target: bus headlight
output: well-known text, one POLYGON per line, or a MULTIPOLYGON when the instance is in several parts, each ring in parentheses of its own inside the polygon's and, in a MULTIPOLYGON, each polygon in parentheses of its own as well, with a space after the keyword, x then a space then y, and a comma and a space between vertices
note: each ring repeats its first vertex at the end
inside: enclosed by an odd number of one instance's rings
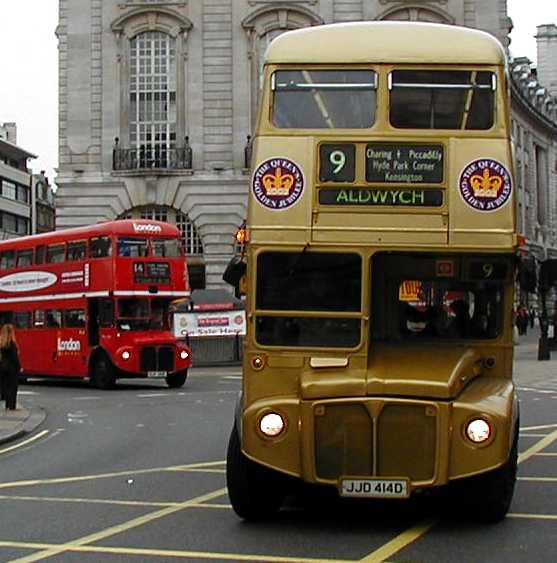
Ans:
POLYGON ((281 415, 274 413, 268 413, 261 417, 259 424, 260 429, 262 433, 266 436, 271 437, 276 437, 283 431, 284 427, 284 421, 281 415))
POLYGON ((189 354, 186 350, 182 350, 181 352, 180 350, 180 357, 183 361, 184 360, 188 359, 189 355, 189 354))
POLYGON ((468 439, 474 443, 478 444, 483 443, 489 439, 492 433, 490 424, 484 419, 478 418, 470 421, 466 426, 465 432, 468 439))
POLYGON ((122 359, 127 360, 129 360, 131 356, 131 353, 129 351, 125 350, 126 351, 123 351, 121 355, 122 359))

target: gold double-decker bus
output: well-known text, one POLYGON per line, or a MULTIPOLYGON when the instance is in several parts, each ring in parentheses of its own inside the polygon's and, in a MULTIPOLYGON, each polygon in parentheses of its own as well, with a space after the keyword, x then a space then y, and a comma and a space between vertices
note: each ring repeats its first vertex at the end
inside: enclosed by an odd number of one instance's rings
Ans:
POLYGON ((295 480, 337 489, 342 497, 405 499, 417 492, 443 486, 459 500, 458 510, 470 509, 476 518, 494 522, 507 515, 516 479, 519 418, 517 394, 512 381, 513 346, 512 311, 517 249, 507 68, 504 49, 494 37, 477 30, 433 24, 398 22, 360 22, 322 26, 288 32, 275 39, 266 51, 262 92, 253 155, 245 255, 230 268, 227 279, 245 288, 248 324, 243 367, 243 385, 228 449, 227 482, 233 509, 244 519, 258 519, 278 510, 295 480))

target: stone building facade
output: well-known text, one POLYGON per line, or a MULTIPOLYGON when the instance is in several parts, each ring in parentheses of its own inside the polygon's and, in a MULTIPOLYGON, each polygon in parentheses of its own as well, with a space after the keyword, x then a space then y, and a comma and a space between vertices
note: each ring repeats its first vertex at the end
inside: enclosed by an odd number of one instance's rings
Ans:
MULTIPOLYGON (((511 23, 504 0, 59 0, 59 173, 57 177, 57 226, 62 228, 122 217, 158 218, 177 223, 183 233, 196 287, 222 286, 221 273, 234 251, 233 234, 245 217, 249 171, 249 139, 254 127, 263 52, 270 41, 284 31, 301 27, 355 20, 420 20, 468 26, 488 31, 507 46, 511 23)), ((535 175, 532 169, 554 166, 554 122, 533 106, 531 97, 523 97, 521 85, 514 88, 517 128, 526 130, 533 145, 523 154, 521 216, 525 226, 547 202, 549 206, 542 222, 529 227, 535 244, 554 245, 555 205, 555 171, 535 175), (543 177, 545 198, 538 201, 536 179, 543 177)))

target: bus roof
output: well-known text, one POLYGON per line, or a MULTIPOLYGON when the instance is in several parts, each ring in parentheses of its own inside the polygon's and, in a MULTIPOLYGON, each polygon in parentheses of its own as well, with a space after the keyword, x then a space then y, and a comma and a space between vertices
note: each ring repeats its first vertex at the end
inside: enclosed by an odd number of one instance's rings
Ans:
POLYGON ((482 31, 456 26, 421 22, 375 21, 373 22, 354 22, 316 26, 287 32, 277 37, 268 47, 265 57, 266 64, 297 63, 301 64, 330 63, 388 63, 481 64, 502 65, 505 61, 505 52, 503 46, 494 36, 482 31))
POLYGON ((78 240, 96 236, 120 235, 129 236, 147 236, 180 237, 180 230, 175 226, 167 223, 151 220, 126 220, 106 221, 87 226, 48 232, 36 235, 31 235, 0 241, 0 251, 17 248, 27 248, 36 245, 44 245, 71 240, 78 240))

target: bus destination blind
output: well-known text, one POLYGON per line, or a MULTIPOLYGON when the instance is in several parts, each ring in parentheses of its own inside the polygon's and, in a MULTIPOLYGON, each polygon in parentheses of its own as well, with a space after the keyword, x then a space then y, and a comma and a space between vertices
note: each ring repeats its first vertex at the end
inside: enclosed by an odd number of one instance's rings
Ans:
POLYGON ((443 205, 443 190, 437 189, 402 188, 381 189, 369 188, 323 188, 319 190, 319 204, 324 205, 353 206, 394 206, 417 207, 439 207, 443 205))
POLYGON ((366 147, 366 182, 420 184, 442 183, 443 179, 443 145, 399 145, 379 143, 369 143, 366 147))

